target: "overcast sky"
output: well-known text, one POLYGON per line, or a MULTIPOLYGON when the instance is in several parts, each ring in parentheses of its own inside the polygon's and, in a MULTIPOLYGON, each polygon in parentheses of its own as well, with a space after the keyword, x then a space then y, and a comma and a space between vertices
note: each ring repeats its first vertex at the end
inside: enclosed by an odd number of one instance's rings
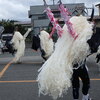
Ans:
MULTIPOLYGON (((15 20, 24 21, 30 20, 28 17, 28 11, 30 8, 30 6, 37 5, 43 5, 43 0, 0 0, 0 20, 3 19, 15 20)), ((88 7, 92 7, 92 4, 95 4, 93 5, 100 3, 99 1, 100 1, 100 0, 63 0, 61 1, 66 4, 67 3, 85 3, 85 6, 88 7)), ((46 0, 48 4, 52 4, 52 0, 46 0)), ((98 14, 98 10, 96 7, 96 14, 98 14)), ((56 4, 58 0, 55 0, 55 4, 56 4)))

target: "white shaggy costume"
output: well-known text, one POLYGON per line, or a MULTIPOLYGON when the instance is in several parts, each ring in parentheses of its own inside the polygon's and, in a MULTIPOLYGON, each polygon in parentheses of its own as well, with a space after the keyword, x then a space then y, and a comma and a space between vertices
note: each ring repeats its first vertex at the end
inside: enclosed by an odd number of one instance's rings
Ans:
POLYGON ((28 30, 24 35, 23 37, 19 31, 15 31, 14 35, 12 39, 13 40, 11 40, 14 45, 13 46, 16 51, 17 49, 16 55, 15 53, 15 58, 13 60, 15 63, 19 61, 22 56, 24 55, 25 47, 25 40, 31 30, 32 29, 28 29, 28 30))
POLYGON ((44 50, 46 54, 43 56, 47 59, 50 57, 54 50, 54 43, 52 39, 50 38, 49 33, 43 30, 40 32, 39 39, 40 37, 40 43, 41 49, 43 49, 44 50))
POLYGON ((62 96, 62 94, 67 92, 68 89, 71 85, 71 79, 73 71, 73 64, 75 63, 79 63, 85 59, 87 55, 91 54, 90 53, 89 49, 89 45, 87 44, 87 40, 91 38, 93 32, 92 31, 92 24, 89 24, 86 17, 80 16, 75 16, 70 19, 70 20, 73 25, 73 27, 75 31, 78 35, 78 36, 75 41, 74 39, 70 34, 68 30, 66 25, 64 25, 63 29, 63 33, 61 39, 60 37, 55 45, 55 50, 48 60, 47 60, 39 70, 40 73, 39 74, 37 79, 38 81, 39 89, 39 93, 41 93, 45 95, 47 95, 47 94, 53 97, 53 99, 57 99, 57 98, 62 96))

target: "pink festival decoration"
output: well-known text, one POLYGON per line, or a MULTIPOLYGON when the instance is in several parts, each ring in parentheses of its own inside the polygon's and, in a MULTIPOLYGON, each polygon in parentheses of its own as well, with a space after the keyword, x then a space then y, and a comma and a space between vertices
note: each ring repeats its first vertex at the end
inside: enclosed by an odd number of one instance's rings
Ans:
POLYGON ((66 8, 64 8, 64 6, 60 1, 59 7, 59 11, 60 9, 61 16, 64 20, 68 28, 69 32, 75 40, 78 36, 74 30, 73 27, 72 23, 69 21, 70 17, 69 16, 70 14, 66 8))
POLYGON ((45 12, 46 12, 49 19, 53 26, 52 31, 50 34, 50 38, 52 36, 56 28, 57 31, 57 35, 58 33, 59 37, 61 37, 63 32, 62 28, 61 28, 56 19, 55 19, 53 14, 50 8, 48 6, 45 10, 45 12))

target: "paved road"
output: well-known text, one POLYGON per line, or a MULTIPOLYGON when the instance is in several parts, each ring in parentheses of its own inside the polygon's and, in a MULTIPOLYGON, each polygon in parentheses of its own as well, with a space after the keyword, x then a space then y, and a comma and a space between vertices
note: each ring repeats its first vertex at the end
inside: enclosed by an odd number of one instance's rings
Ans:
MULTIPOLYGON (((48 96, 43 96, 42 94, 39 98, 38 93, 38 85, 36 81, 36 80, 38 73, 38 69, 41 67, 43 60, 41 57, 39 52, 35 52, 30 49, 27 49, 25 55, 22 59, 22 63, 20 64, 14 64, 10 63, 13 57, 13 56, 7 53, 0 55, 0 100, 53 100, 52 98, 48 96)), ((100 92, 100 73, 98 65, 94 62, 94 56, 91 56, 87 62, 87 66, 89 67, 89 73, 91 80, 90 96, 94 99, 92 100, 100 100, 99 98, 100 92)), ((72 89, 71 87, 68 91, 67 95, 65 95, 61 98, 57 99, 58 100, 73 100, 72 97, 72 89)), ((80 100, 82 95, 81 90, 80 91, 80 100)))

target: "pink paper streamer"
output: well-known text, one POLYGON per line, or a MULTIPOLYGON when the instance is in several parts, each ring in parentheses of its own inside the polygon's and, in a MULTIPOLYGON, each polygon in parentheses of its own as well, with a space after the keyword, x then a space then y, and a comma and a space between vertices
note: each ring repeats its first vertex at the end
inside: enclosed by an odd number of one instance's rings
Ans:
POLYGON ((63 30, 62 29, 55 18, 54 17, 53 13, 52 13, 50 8, 48 6, 45 11, 46 12, 49 19, 53 26, 52 31, 50 34, 50 38, 54 33, 55 29, 57 30, 57 34, 59 35, 60 38, 62 36, 63 30))
POLYGON ((70 17, 69 16, 70 14, 66 8, 65 9, 63 4, 61 4, 60 3, 59 8, 61 15, 65 22, 68 28, 69 32, 74 39, 76 39, 78 36, 75 31, 73 27, 73 24, 69 21, 70 17))

